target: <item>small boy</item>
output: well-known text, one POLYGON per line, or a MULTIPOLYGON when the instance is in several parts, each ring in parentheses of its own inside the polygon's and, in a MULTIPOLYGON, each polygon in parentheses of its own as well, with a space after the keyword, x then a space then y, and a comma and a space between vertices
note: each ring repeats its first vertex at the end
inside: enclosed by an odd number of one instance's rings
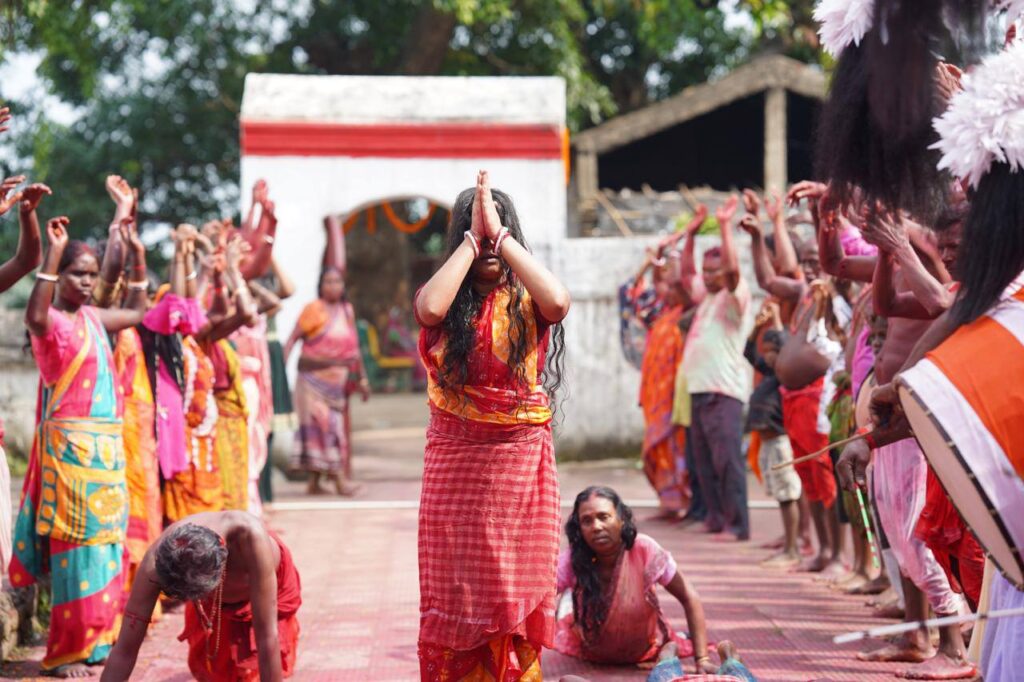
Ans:
POLYGON ((780 383, 775 374, 774 369, 778 354, 786 340, 776 307, 769 304, 758 318, 756 327, 747 344, 745 356, 762 377, 750 398, 746 429, 759 437, 760 444, 758 460, 767 494, 779 503, 784 529, 784 543, 780 551, 762 563, 763 567, 788 568, 797 565, 800 557, 797 544, 799 516, 798 503, 802 490, 800 479, 794 467, 790 466, 775 470, 776 466, 793 460, 793 451, 783 425, 780 383), (760 335, 762 348, 759 354, 757 340, 760 335))

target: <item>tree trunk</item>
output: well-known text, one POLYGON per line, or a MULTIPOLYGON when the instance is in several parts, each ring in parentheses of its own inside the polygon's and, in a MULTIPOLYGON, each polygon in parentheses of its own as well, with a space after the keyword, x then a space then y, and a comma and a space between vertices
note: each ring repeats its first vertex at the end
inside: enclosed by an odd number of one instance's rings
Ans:
POLYGON ((395 72, 402 75, 435 75, 440 72, 447 54, 453 30, 457 21, 453 14, 441 12, 434 8, 432 3, 424 2, 415 19, 404 37, 405 45, 395 72))

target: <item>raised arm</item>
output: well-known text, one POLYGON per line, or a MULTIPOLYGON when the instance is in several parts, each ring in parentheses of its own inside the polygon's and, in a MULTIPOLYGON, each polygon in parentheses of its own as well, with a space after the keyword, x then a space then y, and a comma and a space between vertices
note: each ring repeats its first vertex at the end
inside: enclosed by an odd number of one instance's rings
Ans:
POLYGON ((683 289, 686 294, 694 304, 701 303, 706 293, 703 282, 697 273, 695 254, 696 237, 706 220, 708 213, 708 208, 702 204, 698 204, 694 216, 686 228, 684 245, 680 253, 680 282, 683 289))
POLYGON ((665 587, 668 592, 679 601, 683 608, 686 616, 690 636, 693 640, 694 654, 698 672, 714 673, 716 669, 707 657, 707 636, 704 610, 699 595, 694 587, 679 571, 665 587))
POLYGON ((65 215, 48 220, 46 229, 49 246, 44 257, 43 263, 28 301, 25 316, 26 327, 33 336, 42 337, 50 330, 49 309, 53 299, 58 279, 58 269, 61 258, 69 240, 67 228, 70 221, 65 215))
POLYGON ((740 281, 740 274, 738 258, 735 246, 732 221, 738 207, 739 199, 736 195, 732 195, 725 203, 716 209, 716 218, 719 224, 721 236, 721 257, 722 269, 726 282, 726 286, 730 292, 735 291, 740 281))
POLYGON ((155 545, 147 551, 132 584, 132 588, 125 607, 120 631, 103 670, 100 682, 125 682, 129 680, 134 669, 140 649, 146 637, 154 608, 160 595, 155 568, 155 545))
POLYGON ((875 286, 874 303, 879 313, 887 317, 899 317, 915 319, 933 319, 952 306, 954 296, 951 291, 928 272, 911 244, 907 230, 900 219, 895 217, 878 215, 865 226, 864 235, 867 240, 879 247, 880 255, 875 277, 880 282, 875 286), (900 265, 901 273, 911 292, 897 293, 893 282, 894 262, 900 265))
POLYGON ((252 194, 252 203, 244 221, 241 226, 242 232, 246 234, 250 233, 256 225, 255 218, 257 206, 262 205, 268 198, 268 193, 266 181, 262 179, 258 179, 253 187, 252 194))
POLYGON ((509 236, 498 242, 502 228, 495 204, 490 190, 489 177, 486 171, 482 171, 478 179, 476 203, 481 205, 485 233, 492 243, 497 243, 498 254, 510 267, 523 283, 544 319, 551 323, 559 323, 567 316, 570 305, 570 296, 565 286, 524 247, 509 236))
POLYGON ((0 292, 5 291, 41 264, 42 256, 42 243, 36 208, 42 196, 52 192, 44 185, 31 185, 21 191, 9 194, 12 188, 24 180, 24 176, 15 176, 4 180, 0 190, 0 215, 6 213, 14 204, 19 204, 19 224, 20 230, 17 250, 14 256, 0 266, 0 292))
POLYGON ((255 298, 259 314, 275 315, 281 308, 281 300, 277 295, 256 281, 249 282, 250 289, 255 298))
POLYGON ((248 240, 252 251, 248 258, 244 261, 241 267, 242 276, 247 280, 262 276, 270 265, 272 257, 272 251, 276 236, 277 221, 274 202, 268 200, 263 202, 259 226, 255 233, 248 240))
POLYGON ((740 227, 751 236, 752 256, 756 279, 760 288, 779 299, 795 303, 799 301, 803 294, 806 284, 801 280, 777 275, 771 260, 760 223, 755 216, 748 214, 740 221, 740 227))
POLYGON ((282 301, 287 299, 294 295, 295 291, 295 286, 293 280, 289 277, 287 273, 280 265, 277 260, 272 258, 271 263, 271 271, 277 283, 276 289, 274 292, 278 299, 282 301))
POLYGON ((145 246, 139 237, 138 231, 133 219, 129 216, 122 224, 122 238, 128 246, 131 257, 130 262, 130 267, 127 271, 127 279, 128 294, 123 307, 134 310, 145 311, 148 306, 148 296, 149 282, 147 277, 146 254, 145 246))
POLYGON ((104 185, 115 206, 115 212, 108 229, 108 237, 98 281, 93 291, 93 302, 97 307, 107 308, 114 303, 113 299, 119 278, 124 269, 127 253, 127 245, 123 239, 122 222, 126 219, 130 219, 134 202, 134 195, 131 187, 120 175, 108 175, 104 185))
POLYGON ((258 654, 259 678, 262 682, 280 682, 283 678, 277 622, 277 596, 278 588, 275 562, 271 544, 275 541, 263 530, 252 527, 245 529, 238 540, 242 550, 243 565, 248 566, 254 638, 258 654))

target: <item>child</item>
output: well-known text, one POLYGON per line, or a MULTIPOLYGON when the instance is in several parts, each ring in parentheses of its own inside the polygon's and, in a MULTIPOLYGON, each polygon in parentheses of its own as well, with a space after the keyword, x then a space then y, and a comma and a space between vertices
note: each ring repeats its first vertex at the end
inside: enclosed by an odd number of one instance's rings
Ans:
POLYGON ((758 459, 767 494, 779 502, 784 528, 784 544, 779 552, 762 563, 762 567, 789 568, 800 562, 797 543, 799 519, 798 501, 802 491, 800 478, 792 466, 774 470, 780 464, 793 461, 793 451, 783 425, 780 383, 775 374, 774 369, 778 354, 787 339, 779 318, 777 306, 768 303, 758 316, 755 329, 746 347, 745 356, 763 377, 750 397, 746 428, 761 440, 758 459), (763 329, 761 352, 757 352, 757 339, 763 329))

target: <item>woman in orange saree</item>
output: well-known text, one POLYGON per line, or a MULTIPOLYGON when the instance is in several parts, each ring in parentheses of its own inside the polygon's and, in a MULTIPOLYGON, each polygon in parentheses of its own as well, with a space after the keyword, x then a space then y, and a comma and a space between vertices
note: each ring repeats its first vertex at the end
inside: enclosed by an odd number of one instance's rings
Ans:
POLYGON ((680 324, 684 311, 675 287, 665 285, 663 296, 666 306, 650 327, 641 370, 640 404, 644 414, 645 430, 642 452, 644 472, 658 496, 661 516, 674 517, 682 510, 688 496, 684 482, 685 468, 685 428, 673 422, 673 412, 677 372, 683 356, 684 339, 680 324))
POLYGON ((124 402, 123 436, 126 466, 126 479, 129 498, 129 514, 126 543, 129 563, 126 578, 126 590, 130 590, 132 580, 147 549, 159 536, 162 530, 162 509, 159 470, 156 451, 155 418, 155 403, 139 332, 133 328, 119 331, 113 357, 124 402))
POLYGON ((421 330, 418 348, 427 370, 431 421, 428 429, 419 520, 420 615, 419 650, 421 681, 460 680, 511 682, 541 680, 540 649, 553 643, 559 500, 552 441, 550 395, 561 382, 562 321, 569 310, 569 296, 564 286, 527 251, 511 199, 502 192, 490 189, 486 172, 479 174, 476 188, 463 191, 455 201, 448 230, 448 260, 416 296, 414 307, 421 330))
POLYGON ((218 414, 214 438, 214 445, 221 477, 224 510, 247 510, 249 505, 249 439, 248 412, 239 359, 237 353, 228 341, 222 340, 204 345, 214 366, 214 393, 218 414))

